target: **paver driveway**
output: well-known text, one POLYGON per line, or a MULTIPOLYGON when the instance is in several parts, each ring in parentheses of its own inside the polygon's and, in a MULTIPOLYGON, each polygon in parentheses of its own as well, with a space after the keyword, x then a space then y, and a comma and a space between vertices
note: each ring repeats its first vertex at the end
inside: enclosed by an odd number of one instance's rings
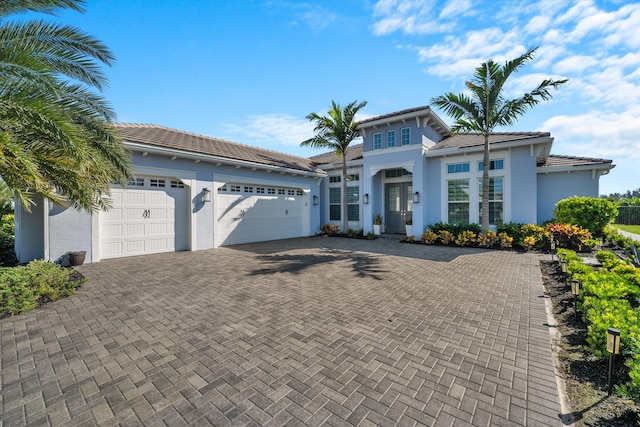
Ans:
POLYGON ((560 425, 558 400, 537 254, 408 245, 389 240, 366 241, 335 238, 305 238, 193 252, 173 253, 105 261, 78 268, 91 280, 80 288, 76 295, 21 316, 0 320, 1 346, 0 417, 4 426, 29 424, 76 425, 282 425, 560 425))

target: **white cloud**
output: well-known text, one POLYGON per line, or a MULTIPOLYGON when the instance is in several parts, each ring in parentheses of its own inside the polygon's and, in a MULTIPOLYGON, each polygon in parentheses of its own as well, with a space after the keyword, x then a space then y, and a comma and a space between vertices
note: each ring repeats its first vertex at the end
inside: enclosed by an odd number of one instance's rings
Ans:
POLYGON ((608 112, 596 110, 574 116, 564 115, 556 116, 546 121, 540 128, 550 132, 555 139, 554 146, 554 152, 562 151, 563 154, 567 154, 614 159, 619 158, 629 158, 640 159, 640 119, 640 106, 635 106, 622 112, 608 112))
POLYGON ((473 5, 470 0, 449 0, 447 4, 443 8, 439 15, 439 19, 451 18, 455 18, 469 14, 471 10, 473 5))
POLYGON ((267 114, 265 115, 251 116, 244 121, 241 125, 233 124, 223 125, 227 132, 235 137, 230 139, 240 140, 245 144, 265 146, 265 142, 272 146, 298 146, 303 141, 313 136, 313 124, 307 120, 287 114, 267 114))
POLYGON ((587 71, 587 69, 598 64, 600 62, 592 56, 586 55, 573 55, 563 59, 555 64, 553 68, 554 72, 563 74, 572 73, 577 74, 581 74, 587 71))
POLYGON ((430 34, 442 32, 447 30, 449 26, 440 20, 434 11, 435 1, 415 0, 379 0, 374 7, 374 16, 380 18, 370 26, 373 32, 377 36, 386 35, 399 31, 407 34, 430 34))

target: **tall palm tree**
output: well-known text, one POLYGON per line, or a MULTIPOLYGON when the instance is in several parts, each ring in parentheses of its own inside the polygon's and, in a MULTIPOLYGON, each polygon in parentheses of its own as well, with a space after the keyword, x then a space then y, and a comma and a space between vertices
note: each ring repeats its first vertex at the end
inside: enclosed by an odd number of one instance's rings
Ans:
POLYGON ((452 117, 455 121, 451 128, 452 132, 476 132, 483 135, 484 143, 481 218, 482 229, 486 232, 489 228, 489 171, 490 167, 489 152, 489 137, 496 127, 513 125, 527 110, 540 102, 552 98, 550 90, 566 83, 567 79, 554 80, 550 79, 545 79, 533 90, 517 98, 508 100, 503 97, 502 90, 504 85, 509 77, 533 58, 536 47, 529 50, 522 55, 512 60, 506 61, 502 67, 491 59, 477 67, 472 80, 465 82, 470 94, 454 94, 450 92, 431 99, 432 104, 443 109, 446 114, 452 117))
POLYGON ((305 117, 316 124, 313 131, 317 133, 314 137, 304 141, 300 145, 303 147, 309 147, 327 149, 334 151, 337 156, 342 158, 342 203, 341 214, 343 225, 342 232, 346 233, 348 229, 347 194, 347 176, 346 153, 349 145, 359 134, 357 128, 360 123, 355 120, 355 116, 359 110, 366 106, 366 101, 360 102, 354 101, 348 104, 344 109, 332 99, 332 106, 328 111, 327 116, 321 116, 315 113, 311 113, 305 117))
POLYGON ((8 15, 30 11, 52 14, 61 9, 70 9, 82 12, 83 0, 12 0, 0 2, 0 177, 8 186, 21 205, 28 209, 34 195, 42 196, 58 204, 67 204, 90 211, 108 207, 108 201, 101 196, 109 195, 109 186, 113 183, 127 184, 131 168, 130 157, 123 147, 118 133, 111 123, 115 118, 114 111, 99 94, 107 85, 107 79, 100 69, 101 65, 112 65, 115 57, 103 43, 73 27, 39 20, 23 21, 7 21, 8 15))

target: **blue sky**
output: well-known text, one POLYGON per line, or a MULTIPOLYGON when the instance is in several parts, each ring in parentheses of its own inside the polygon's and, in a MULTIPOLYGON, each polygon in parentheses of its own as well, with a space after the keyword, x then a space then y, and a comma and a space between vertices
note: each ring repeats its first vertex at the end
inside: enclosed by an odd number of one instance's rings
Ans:
MULTIPOLYGON (((114 51, 118 63, 106 70, 111 86, 105 93, 122 122, 152 123, 303 156, 319 154, 317 150, 299 148, 299 142, 312 136, 312 125, 304 117, 311 112, 325 113, 332 99, 343 104, 355 100, 368 102, 363 118, 428 104, 431 98, 449 91, 460 93, 476 66, 490 58, 502 62, 524 53, 528 47, 540 46, 534 60, 519 72, 505 89, 507 96, 518 96, 548 77, 571 79, 550 100, 535 107, 513 127, 501 131, 549 131, 555 139, 553 153, 613 159, 617 167, 601 180, 601 193, 623 192, 640 186, 640 4, 622 1, 560 0, 525 1, 423 0, 337 1, 127 0, 88 0, 85 14, 67 12, 51 18, 78 27, 105 42, 114 51)), ((448 124, 452 120, 436 110, 448 124)))

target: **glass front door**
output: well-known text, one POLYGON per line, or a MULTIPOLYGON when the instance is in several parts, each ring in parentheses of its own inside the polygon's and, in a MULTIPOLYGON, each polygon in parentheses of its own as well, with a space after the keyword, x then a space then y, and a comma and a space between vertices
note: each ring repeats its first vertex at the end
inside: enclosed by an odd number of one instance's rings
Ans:
POLYGON ((390 233, 405 234, 405 221, 412 218, 412 183, 390 183, 385 185, 385 216, 386 232, 390 233))

